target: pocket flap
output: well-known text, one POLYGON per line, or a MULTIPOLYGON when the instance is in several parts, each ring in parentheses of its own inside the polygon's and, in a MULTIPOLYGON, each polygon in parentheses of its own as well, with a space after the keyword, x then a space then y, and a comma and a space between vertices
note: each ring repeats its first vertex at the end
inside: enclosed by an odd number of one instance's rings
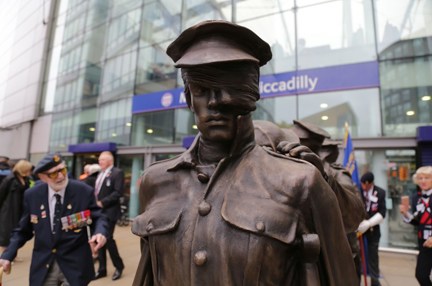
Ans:
POLYGON ((288 205, 277 202, 267 198, 261 198, 236 194, 227 194, 224 200, 222 208, 222 217, 231 224, 239 228, 276 239, 287 244, 294 242, 298 220, 298 214, 295 209, 288 205))
POLYGON ((150 208, 140 215, 135 218, 132 225, 132 233, 142 237, 146 237, 150 235, 166 233, 169 232, 177 227, 180 221, 182 210, 174 209, 171 205, 166 207, 162 207, 161 204, 150 208))

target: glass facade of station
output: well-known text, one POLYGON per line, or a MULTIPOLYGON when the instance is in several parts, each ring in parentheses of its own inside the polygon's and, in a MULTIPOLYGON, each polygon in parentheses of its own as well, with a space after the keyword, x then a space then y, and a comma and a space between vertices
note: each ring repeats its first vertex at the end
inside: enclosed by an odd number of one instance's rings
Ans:
MULTIPOLYGON (((182 86, 181 78, 171 59, 165 53, 167 46, 185 29, 203 20, 214 19, 228 20, 249 28, 270 44, 274 58, 260 70, 262 77, 287 73, 300 74, 322 71, 332 67, 341 67, 371 63, 377 66, 377 85, 343 87, 345 77, 342 73, 333 78, 330 89, 314 92, 311 81, 308 89, 302 91, 298 87, 285 94, 261 98, 253 118, 269 120, 285 127, 292 124, 293 119, 305 120, 323 127, 337 140, 343 137, 345 122, 349 123, 352 137, 356 139, 414 138, 417 126, 432 125, 432 2, 403 0, 333 0, 212 0, 70 0, 58 2, 53 35, 49 51, 50 67, 44 85, 44 95, 41 113, 53 113, 49 150, 67 152, 69 144, 101 142, 116 142, 119 149, 117 162, 129 175, 132 215, 136 215, 136 182, 143 169, 153 161, 175 155, 184 137, 197 133, 192 114, 187 108, 168 108, 132 113, 135 97, 162 91, 171 91, 182 86)), ((415 146, 398 148, 368 148, 356 151, 361 171, 374 170, 378 184, 387 190, 389 213, 381 246, 404 248, 415 248, 415 235, 411 228, 402 224, 396 209, 400 196, 416 190, 409 177, 416 169, 415 146)), ((369 75, 359 73, 353 83, 369 75)))

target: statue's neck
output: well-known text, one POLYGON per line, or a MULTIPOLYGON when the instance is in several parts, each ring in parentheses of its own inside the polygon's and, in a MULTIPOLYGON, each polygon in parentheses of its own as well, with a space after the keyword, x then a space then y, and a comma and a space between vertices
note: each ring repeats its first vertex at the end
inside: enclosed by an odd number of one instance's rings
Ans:
POLYGON ((212 164, 216 164, 222 159, 228 156, 231 148, 231 143, 224 142, 220 143, 214 141, 210 142, 200 137, 199 149, 198 147, 197 155, 199 163, 205 165, 212 164))

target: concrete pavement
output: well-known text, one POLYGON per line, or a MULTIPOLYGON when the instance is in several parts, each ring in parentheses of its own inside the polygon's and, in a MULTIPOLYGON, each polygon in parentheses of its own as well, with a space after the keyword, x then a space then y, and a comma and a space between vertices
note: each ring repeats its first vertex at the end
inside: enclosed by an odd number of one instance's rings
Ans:
MULTIPOLYGON (((123 286, 132 285, 133 279, 140 256, 139 243, 139 239, 131 233, 130 226, 124 226, 122 227, 116 227, 115 234, 115 239, 118 245, 119 251, 126 267, 120 280, 112 281, 111 277, 114 271, 110 258, 108 258, 108 276, 90 283, 91 286, 108 286, 112 285, 123 286)), ((407 254, 384 251, 380 251, 380 268, 382 273, 381 286, 413 286, 418 284, 414 276, 414 272, 416 260, 415 254, 407 254)), ((19 251, 19 257, 23 260, 20 262, 14 262, 11 275, 3 275, 3 286, 17 286, 28 285, 28 279, 29 267, 31 256, 31 250, 34 242, 30 241, 19 251)), ((349 285, 339 285, 342 286, 351 286, 349 285)), ((370 282, 367 283, 370 286, 370 282)))

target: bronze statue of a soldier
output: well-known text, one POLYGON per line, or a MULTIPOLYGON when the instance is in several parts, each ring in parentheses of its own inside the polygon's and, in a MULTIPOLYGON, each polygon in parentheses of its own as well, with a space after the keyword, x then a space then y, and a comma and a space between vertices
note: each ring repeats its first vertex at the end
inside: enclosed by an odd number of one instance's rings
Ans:
POLYGON ((188 106, 194 114, 199 133, 189 149, 177 157, 155 163, 144 171, 140 191, 140 202, 143 213, 136 218, 131 231, 142 238, 142 254, 133 285, 222 285, 226 286, 235 285, 296 285, 356 285, 356 275, 335 195, 317 169, 307 162, 279 154, 257 145, 254 139, 254 130, 251 115, 259 98, 259 67, 267 63, 272 57, 269 45, 247 28, 224 21, 205 21, 186 30, 167 48, 167 53, 181 70, 188 106))
MULTIPOLYGON (((341 172, 336 172, 334 168, 328 163, 329 158, 326 160, 321 157, 322 162, 327 178, 328 183, 336 195, 339 204, 346 233, 356 232, 359 223, 365 218, 364 206, 361 198, 350 178, 343 177, 343 174, 348 174, 342 170, 338 170, 341 172)), ((330 134, 320 127, 305 121, 294 120, 294 124, 291 129, 299 136, 301 144, 310 148, 315 154, 323 156, 322 146, 324 141, 330 138, 330 134)))

